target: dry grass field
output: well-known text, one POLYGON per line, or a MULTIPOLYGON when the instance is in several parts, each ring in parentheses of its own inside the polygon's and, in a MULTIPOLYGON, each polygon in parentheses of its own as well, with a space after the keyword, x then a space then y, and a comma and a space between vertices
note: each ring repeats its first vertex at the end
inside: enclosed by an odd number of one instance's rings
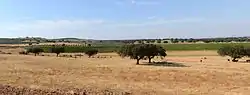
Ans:
MULTIPOLYGON (((249 95, 250 91, 250 64, 244 63, 233 63, 227 62, 226 58, 217 56, 216 51, 174 51, 168 53, 168 57, 162 60, 160 59, 155 59, 154 61, 167 61, 171 63, 147 64, 147 60, 141 62, 142 65, 135 65, 135 60, 123 59, 114 54, 110 53, 100 54, 101 55, 108 55, 113 57, 111 58, 88 58, 85 56, 81 58, 67 58, 51 56, 38 56, 13 54, 10 55, 0 54, 0 84, 6 85, 26 87, 36 89, 64 89, 79 88, 95 92, 100 91, 108 91, 120 93, 125 92, 131 93, 133 95, 249 95), (199 60, 204 57, 208 57, 202 62, 199 60)), ((17 50, 10 49, 6 51, 15 52, 19 50, 17 50)))

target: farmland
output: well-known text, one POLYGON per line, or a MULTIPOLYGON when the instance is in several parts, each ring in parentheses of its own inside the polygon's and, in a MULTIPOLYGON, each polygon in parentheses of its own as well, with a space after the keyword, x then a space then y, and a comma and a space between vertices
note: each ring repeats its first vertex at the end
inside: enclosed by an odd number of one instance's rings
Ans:
MULTIPOLYGON (((218 95, 225 94, 232 95, 236 94, 245 95, 250 91, 249 86, 250 70, 249 64, 243 62, 237 63, 232 63, 228 62, 226 57, 219 57, 215 51, 169 51, 168 56, 164 59, 155 58, 154 61, 162 61, 160 62, 168 61, 169 63, 150 64, 144 63, 148 61, 143 61, 141 65, 136 65, 134 60, 119 57, 116 53, 101 53, 95 56, 112 56, 112 58, 89 58, 86 56, 79 58, 71 58, 55 57, 55 55, 47 56, 19 55, 16 53, 22 49, 1 49, 5 52, 12 52, 12 55, 0 54, 0 66, 1 71, 0 76, 0 83, 4 85, 10 85, 14 87, 19 86, 33 89, 52 90, 59 91, 55 89, 66 89, 62 91, 75 91, 74 88, 80 89, 89 93, 96 93, 98 94, 107 92, 119 94, 124 93, 135 95, 189 95, 218 95), (202 63, 198 61, 204 56, 208 57, 202 63)), ((244 61, 245 59, 240 60, 244 61)))
MULTIPOLYGON (((46 52, 39 55, 41 56, 34 56, 33 54, 23 55, 17 54, 25 49, 22 47, 17 48, 15 47, 1 47, 1 51, 6 53, 0 55, 0 67, 1 71, 0 76, 0 94, 7 93, 13 91, 31 94, 38 93, 58 93, 58 95, 65 95, 65 93, 89 93, 86 95, 106 95, 112 93, 116 95, 202 95, 226 95, 224 94, 233 95, 248 95, 250 88, 249 79, 250 77, 249 64, 244 61, 249 58, 242 58, 238 63, 227 62, 228 57, 219 57, 216 51, 219 47, 227 45, 243 45, 247 47, 250 46, 249 43, 242 43, 206 44, 200 43, 202 44, 159 44, 166 48, 168 56, 163 59, 157 57, 153 59, 154 64, 149 64, 147 60, 142 60, 140 65, 135 65, 136 61, 128 58, 122 58, 112 51, 118 49, 121 45, 103 44, 93 45, 89 47, 83 46, 65 46, 67 52, 61 55, 71 55, 78 54, 89 48, 94 48, 102 51, 92 58, 88 58, 88 56, 84 56, 75 58, 71 57, 55 57, 57 55, 46 52), (203 62, 199 62, 202 58, 203 62)), ((42 49, 49 50, 50 46, 42 46, 42 49)))
POLYGON ((171 51, 188 51, 192 50, 190 51, 195 50, 218 50, 220 47, 230 45, 242 45, 248 47, 250 47, 250 43, 199 43, 195 44, 160 44, 168 50, 171 51))
MULTIPOLYGON (((223 46, 234 45, 242 45, 248 47, 250 47, 250 43, 199 43, 195 44, 157 44, 162 46, 168 51, 189 51, 206 50, 217 50, 221 47, 223 46)), ((93 44, 93 45, 89 47, 83 46, 65 46, 66 52, 71 53, 77 53, 86 51, 88 48, 92 48, 97 49, 101 52, 106 53, 118 51, 116 50, 119 49, 122 44, 93 44)), ((53 46, 49 46, 43 45, 45 46, 40 46, 46 51, 44 52, 49 52, 48 50, 53 46)))

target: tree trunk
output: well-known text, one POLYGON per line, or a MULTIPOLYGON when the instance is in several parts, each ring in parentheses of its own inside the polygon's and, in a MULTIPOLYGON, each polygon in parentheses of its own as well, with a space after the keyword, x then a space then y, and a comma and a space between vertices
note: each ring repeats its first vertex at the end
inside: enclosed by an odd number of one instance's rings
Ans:
POLYGON ((57 53, 57 58, 59 55, 59 53, 57 53))
POLYGON ((35 53, 35 57, 37 54, 38 53, 35 53))
POLYGON ((149 57, 149 63, 151 63, 151 59, 153 59, 149 57))
POLYGON ((139 65, 139 60, 141 59, 137 59, 137 61, 136 65, 139 65))

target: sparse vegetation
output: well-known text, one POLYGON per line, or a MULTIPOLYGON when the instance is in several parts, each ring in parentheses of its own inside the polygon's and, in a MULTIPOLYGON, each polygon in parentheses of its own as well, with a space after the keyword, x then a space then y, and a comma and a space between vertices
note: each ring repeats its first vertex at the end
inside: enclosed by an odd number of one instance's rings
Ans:
POLYGON ((34 53, 35 55, 35 56, 40 54, 40 53, 45 51, 41 48, 39 47, 38 47, 30 47, 32 48, 28 48, 27 53, 34 53))
POLYGON ((217 51, 219 55, 224 56, 230 56, 231 57, 233 62, 238 62, 238 58, 239 59, 245 56, 249 56, 248 55, 249 52, 247 48, 241 45, 237 45, 233 46, 226 46, 222 47, 217 51))
POLYGON ((119 49, 118 54, 122 57, 130 57, 131 59, 135 59, 137 60, 136 64, 138 65, 140 60, 143 59, 147 58, 148 60, 149 58, 149 63, 151 63, 151 59, 158 55, 161 56, 166 56, 165 49, 164 49, 161 47, 156 45, 150 44, 133 44, 131 45, 126 45, 122 46, 120 50, 119 49))
POLYGON ((98 50, 94 49, 90 49, 86 51, 85 54, 89 56, 89 58, 92 56, 96 55, 98 52, 98 50))
POLYGON ((144 49, 142 53, 144 54, 149 61, 149 63, 151 63, 151 59, 152 59, 156 56, 160 56, 164 57, 167 56, 166 52, 167 51, 160 46, 151 44, 146 44, 145 46, 144 44, 144 49))
POLYGON ((58 57, 60 53, 64 53, 65 52, 65 48, 62 46, 53 46, 51 49, 52 54, 53 53, 56 53, 57 57, 58 57))

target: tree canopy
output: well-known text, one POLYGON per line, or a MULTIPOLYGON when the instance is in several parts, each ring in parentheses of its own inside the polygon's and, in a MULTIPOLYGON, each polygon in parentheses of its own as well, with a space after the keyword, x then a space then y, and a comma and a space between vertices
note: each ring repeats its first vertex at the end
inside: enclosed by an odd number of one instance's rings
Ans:
POLYGON ((28 48, 27 53, 29 53, 30 52, 35 54, 35 56, 42 52, 44 52, 44 50, 42 48, 38 47, 30 47, 32 48, 28 48))
POLYGON ((86 51, 85 54, 89 56, 89 58, 92 56, 96 55, 97 53, 98 55, 98 50, 94 49, 90 49, 86 51))
POLYGON ((53 46, 51 49, 52 54, 53 53, 56 53, 57 55, 57 57, 60 53, 64 53, 65 52, 65 48, 62 46, 53 46))
POLYGON ((238 45, 234 45, 236 46, 225 46, 220 48, 217 52, 219 55, 224 56, 230 56, 233 60, 231 61, 236 62, 239 61, 236 59, 239 59, 245 56, 246 56, 246 48, 244 46, 238 45))
POLYGON ((167 54, 166 55, 166 50, 164 49, 160 46, 152 44, 128 44, 130 45, 126 45, 122 46, 118 52, 118 54, 122 57, 130 57, 132 59, 136 59, 137 61, 136 65, 137 63, 138 65, 140 60, 145 58, 149 60, 149 63, 151 63, 151 59, 155 57, 156 56, 164 56, 164 58, 167 54))

